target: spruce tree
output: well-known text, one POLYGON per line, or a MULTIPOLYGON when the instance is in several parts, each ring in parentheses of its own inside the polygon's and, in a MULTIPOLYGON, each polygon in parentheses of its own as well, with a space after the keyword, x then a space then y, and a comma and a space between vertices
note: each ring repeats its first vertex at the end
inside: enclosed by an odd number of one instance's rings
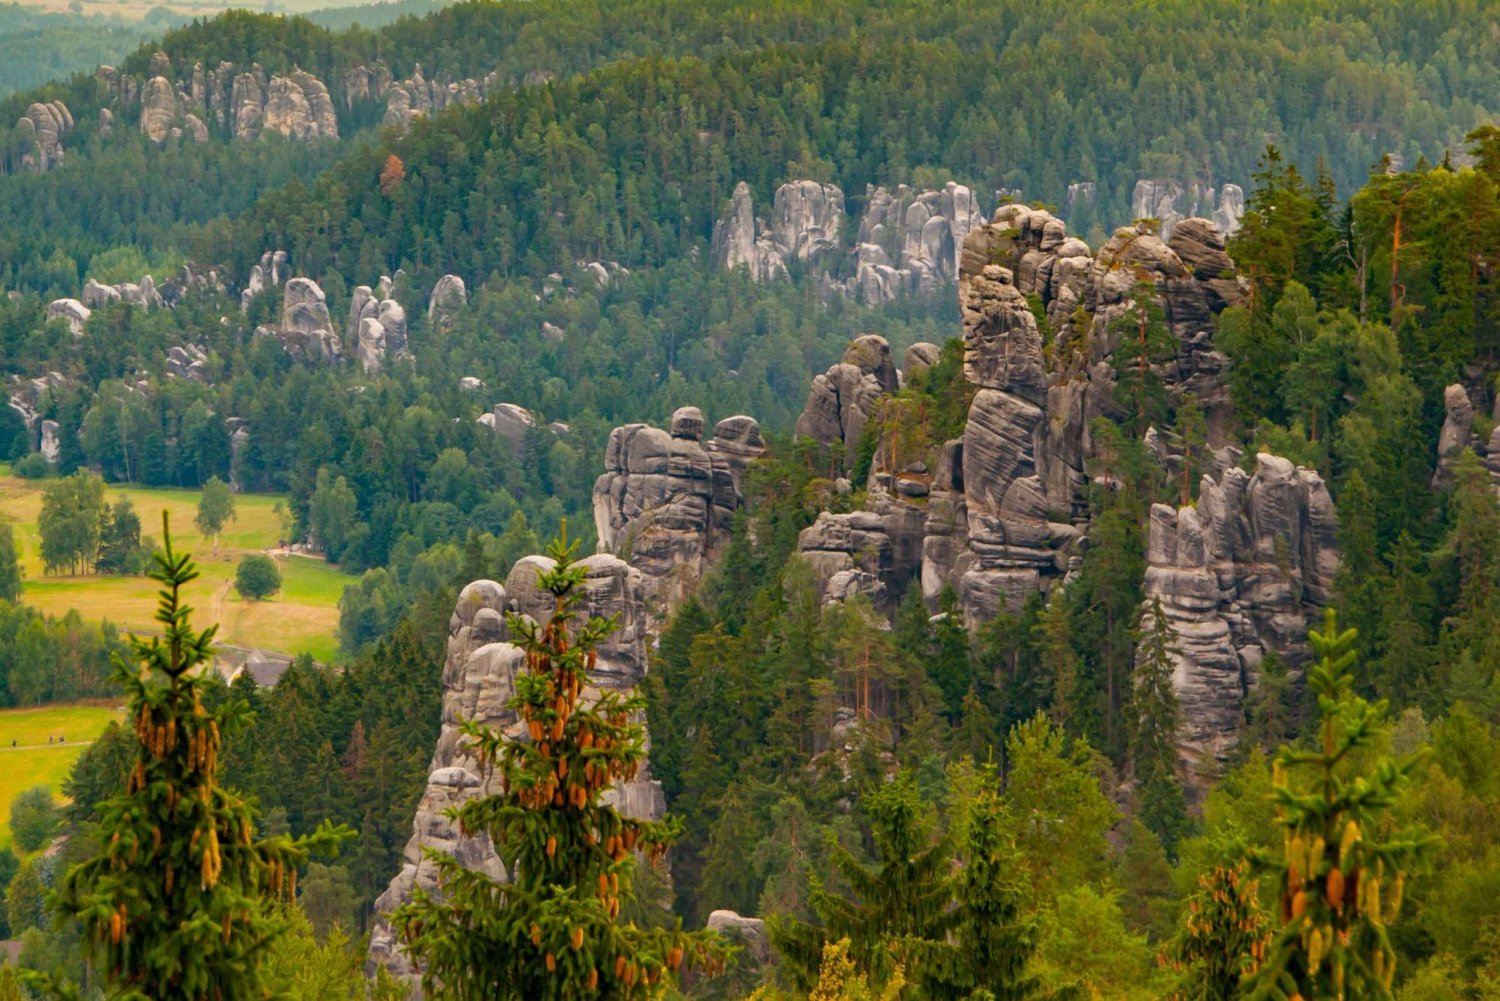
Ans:
POLYGON ((1178 769, 1179 761, 1177 734, 1181 715, 1173 684, 1174 635, 1158 597, 1141 623, 1141 642, 1134 676, 1129 739, 1129 756, 1136 784, 1136 796, 1143 824, 1160 838, 1168 856, 1175 856, 1177 844, 1189 825, 1178 769))
POLYGON ((1265 958, 1271 935, 1270 921, 1259 901, 1259 881, 1252 876, 1248 862, 1242 859, 1232 864, 1219 863, 1197 877, 1197 891, 1187 900, 1183 926, 1162 958, 1181 975, 1178 985, 1171 996, 1171 1001, 1231 1001, 1240 996, 1240 987, 1265 958))
POLYGON ((1038 979, 1027 972, 1039 935, 1037 921, 1025 898, 1013 847, 1004 836, 1004 808, 999 777, 992 765, 981 770, 978 791, 970 810, 963 849, 963 869, 954 882, 955 920, 951 935, 942 942, 918 941, 906 945, 914 960, 909 968, 921 983, 926 997, 939 1001, 987 997, 994 1001, 1023 1001, 1043 995, 1038 979))
POLYGON ((611 999, 645 998, 691 954, 712 973, 722 968, 724 953, 711 933, 639 927, 618 921, 622 905, 631 899, 630 876, 637 852, 658 863, 681 828, 675 821, 654 822, 626 817, 601 799, 615 782, 633 779, 646 757, 640 699, 606 689, 591 703, 583 699, 598 644, 615 628, 615 619, 579 620, 587 569, 573 560, 577 545, 562 537, 548 548, 555 565, 538 577, 538 588, 552 596, 553 612, 544 624, 513 614, 508 617, 509 630, 526 653, 526 671, 515 678, 515 693, 507 704, 524 726, 524 740, 469 720, 463 728, 471 750, 486 768, 499 769, 501 792, 468 801, 450 812, 466 837, 487 835, 512 878, 502 881, 466 868, 455 857, 429 849, 427 859, 436 867, 439 893, 418 892, 392 916, 409 953, 422 969, 424 990, 432 997, 486 1001, 538 1001, 585 997, 611 999))
POLYGON ((1391 999, 1396 957, 1388 928, 1399 916, 1407 877, 1425 862, 1431 844, 1428 838, 1412 831, 1392 830, 1392 815, 1417 759, 1368 758, 1380 737, 1387 704, 1366 702, 1353 694, 1354 631, 1339 631, 1335 611, 1329 609, 1323 631, 1308 631, 1319 660, 1308 669, 1307 686, 1316 697, 1321 719, 1316 746, 1309 750, 1283 746, 1274 764, 1274 795, 1285 840, 1280 857, 1263 854, 1257 860, 1279 889, 1281 926, 1267 951, 1265 962, 1246 985, 1251 1001, 1338 998, 1391 999))
POLYGON ((312 851, 330 850, 347 834, 324 823, 315 835, 295 840, 284 835, 257 840, 255 807, 218 783, 223 736, 246 721, 241 703, 232 701, 213 709, 205 706, 206 671, 217 627, 194 631, 181 591, 199 575, 190 557, 173 551, 167 519, 163 516, 164 545, 149 576, 163 584, 156 618, 162 635, 129 640, 136 664, 115 660, 115 676, 127 692, 127 719, 133 724, 136 744, 124 791, 99 806, 99 853, 68 871, 53 899, 61 914, 78 920, 113 997, 154 1001, 259 999, 265 995, 264 958, 285 925, 272 901, 295 897, 296 871, 312 851))
POLYGON ((848 938, 851 959, 878 982, 889 978, 897 966, 897 954, 912 940, 942 941, 958 919, 958 913, 949 907, 951 889, 946 871, 952 858, 947 836, 936 836, 928 819, 931 810, 920 798, 911 772, 902 772, 892 781, 878 786, 864 798, 877 860, 871 867, 842 844, 832 844, 832 865, 854 893, 853 899, 834 892, 814 873, 811 877, 810 905, 822 924, 816 926, 787 915, 774 915, 769 923, 771 939, 793 980, 806 990, 816 982, 820 960, 826 944, 848 938))

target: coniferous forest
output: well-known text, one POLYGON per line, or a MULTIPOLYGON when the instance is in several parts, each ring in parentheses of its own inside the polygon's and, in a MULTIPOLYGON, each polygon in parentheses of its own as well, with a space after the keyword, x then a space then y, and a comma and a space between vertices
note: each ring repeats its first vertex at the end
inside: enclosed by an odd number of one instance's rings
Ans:
POLYGON ((112 713, 54 786, 21 778, 0 853, 2 998, 680 998, 771 1001, 1488 999, 1500 981, 1500 66, 1500 5, 1479 0, 1246 3, 1085 0, 1064 6, 960 0, 470 0, 113 24, 7 7, 0 20, 0 719, 83 704, 112 713), (291 633, 310 586, 285 568, 310 564, 331 583, 316 651, 291 633), (137 622, 113 596, 133 588, 154 610, 137 622), (257 650, 225 637, 256 614, 257 650))

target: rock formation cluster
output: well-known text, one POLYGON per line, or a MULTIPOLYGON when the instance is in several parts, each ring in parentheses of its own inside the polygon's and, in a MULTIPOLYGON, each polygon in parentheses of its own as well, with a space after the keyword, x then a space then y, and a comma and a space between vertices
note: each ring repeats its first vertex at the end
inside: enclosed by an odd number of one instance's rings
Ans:
POLYGON ((314 75, 298 68, 287 74, 269 74, 256 63, 244 68, 226 60, 209 69, 196 62, 189 71, 174 73, 170 58, 158 51, 143 82, 110 66, 100 66, 95 78, 107 101, 117 109, 140 107, 140 131, 155 143, 174 138, 200 142, 208 140, 211 127, 227 139, 246 141, 273 134, 296 141, 339 137, 338 116, 327 86, 314 75))
POLYGON ((383 62, 351 68, 331 85, 301 68, 283 74, 269 73, 257 63, 245 67, 225 60, 206 69, 202 62, 175 65, 165 53, 157 52, 142 79, 109 66, 100 66, 95 79, 107 105, 101 112, 101 123, 114 120, 114 112, 139 109, 141 132, 157 143, 172 138, 201 142, 215 134, 232 141, 246 141, 273 134, 299 141, 339 137, 338 107, 349 111, 366 102, 385 102, 383 125, 404 127, 413 119, 457 104, 474 104, 506 82, 493 72, 477 79, 426 78, 419 64, 408 78, 397 81, 383 62))
POLYGON ((32 103, 18 120, 11 139, 21 150, 20 169, 43 173, 62 163, 64 159, 63 137, 75 127, 73 115, 63 102, 56 100, 44 103, 32 103))
POLYGON ((383 370, 387 360, 410 360, 412 356, 408 346, 406 314, 402 306, 390 297, 391 279, 383 277, 376 290, 364 285, 355 288, 352 295, 349 317, 345 332, 345 342, 354 345, 356 358, 365 374, 373 374, 383 370))
MULTIPOLYGON (((498 792, 498 776, 481 768, 467 747, 459 728, 468 719, 502 730, 514 741, 530 739, 515 713, 507 706, 517 675, 525 671, 525 652, 512 642, 507 613, 545 622, 551 610, 551 596, 538 589, 538 577, 554 565, 550 557, 530 556, 519 561, 503 582, 479 579, 462 590, 450 621, 443 677, 441 732, 431 760, 427 787, 419 803, 401 869, 376 903, 378 919, 370 939, 369 966, 383 965, 398 975, 411 976, 414 972, 385 916, 410 899, 414 888, 433 889, 437 872, 424 855, 426 848, 455 856, 467 867, 498 879, 505 878, 505 868, 487 837, 464 838, 444 811, 469 799, 498 792)), ((618 628, 601 644, 584 698, 603 689, 631 691, 647 673, 646 615, 643 574, 616 556, 601 553, 581 561, 587 572, 585 616, 618 616, 618 628)), ((665 813, 664 795, 647 768, 605 795, 628 816, 659 820, 665 813)))
POLYGON ((757 220, 750 187, 742 181, 735 187, 727 213, 715 224, 711 244, 711 257, 717 267, 726 268, 747 267, 754 281, 767 282, 787 274, 789 261, 815 263, 838 250, 845 210, 843 192, 836 186, 809 180, 788 182, 776 190, 769 219, 757 220))
POLYGON ((775 191, 769 218, 757 219, 750 187, 742 182, 736 186, 724 215, 715 223, 710 259, 720 268, 746 267, 754 281, 765 283, 787 275, 792 262, 820 266, 843 277, 827 279, 827 289, 858 297, 869 304, 880 304, 914 292, 931 292, 956 279, 959 251, 969 230, 984 220, 976 198, 968 188, 950 181, 942 190, 917 191, 903 184, 892 192, 881 186, 867 189, 864 210, 851 247, 845 245, 845 195, 837 186, 804 179, 785 183, 775 191))
POLYGON ((741 505, 744 468, 766 450, 756 420, 742 415, 726 418, 715 426, 711 440, 703 441, 704 417, 697 407, 683 407, 673 413, 669 431, 638 423, 614 429, 607 445, 605 473, 596 481, 592 495, 600 550, 621 555, 642 573, 642 594, 653 615, 660 616, 687 593, 728 544, 733 513, 741 505))
POLYGON ((932 293, 957 279, 960 250, 969 231, 984 222, 984 214, 972 190, 950 180, 942 190, 917 191, 903 184, 893 193, 883 187, 869 188, 853 255, 853 274, 843 284, 843 291, 875 306, 915 292, 932 293))
POLYGON ((343 357, 343 343, 333 324, 326 301, 325 293, 317 283, 305 277, 287 279, 283 289, 283 305, 280 322, 274 333, 288 352, 296 359, 305 363, 335 363, 343 357))
POLYGON ((1307 659, 1306 632, 1327 604, 1339 560, 1336 545, 1337 525, 1331 497, 1320 475, 1280 457, 1260 453, 1252 475, 1231 464, 1216 477, 1204 476, 1196 506, 1153 505, 1150 515, 1148 562, 1145 578, 1147 629, 1157 601, 1173 635, 1174 685, 1181 707, 1183 726, 1178 738, 1188 766, 1207 776, 1228 758, 1238 741, 1246 699, 1256 682, 1259 665, 1268 651, 1274 651, 1296 669, 1307 659))
MULTIPOLYGON (((828 602, 862 594, 887 613, 918 580, 931 609, 949 587, 971 627, 1018 608, 1029 595, 1064 585, 1081 558, 1089 526, 1088 489, 1094 453, 1089 424, 1097 417, 1122 418, 1112 356, 1145 296, 1170 335, 1172 356, 1154 366, 1172 399, 1194 394, 1205 412, 1216 473, 1204 478, 1197 507, 1153 509, 1145 595, 1160 604, 1176 638, 1176 683, 1188 723, 1182 735, 1185 759, 1209 768, 1230 753, 1262 656, 1273 649, 1295 668, 1305 659, 1307 625, 1326 601, 1338 563, 1332 500, 1318 475, 1275 456, 1259 455, 1253 475, 1242 471, 1226 441, 1225 357, 1212 345, 1213 316, 1246 294, 1217 225, 1206 219, 1180 219, 1167 240, 1145 224, 1117 230, 1096 253, 1047 212, 1009 204, 967 235, 959 256, 959 294, 964 336, 964 376, 973 391, 962 437, 905 455, 898 453, 900 411, 882 421, 860 511, 821 514, 799 539, 799 553, 813 568, 828 602), (1044 352, 1039 314, 1051 329, 1051 346, 1044 352)), ((933 345, 913 345, 898 379, 885 341, 868 335, 852 342, 844 360, 814 380, 796 432, 828 445, 848 470, 866 426, 898 384, 940 357, 933 345)), ((1450 389, 1445 455, 1467 443, 1473 410, 1450 389)), ((1154 430, 1146 437, 1165 468, 1181 462, 1176 445, 1154 430)))
POLYGON ((1139 179, 1132 192, 1132 214, 1135 219, 1153 218, 1159 220, 1162 239, 1169 239, 1177 224, 1187 218, 1204 216, 1211 220, 1225 237, 1237 231, 1244 214, 1245 201, 1243 189, 1239 185, 1226 183, 1218 187, 1192 182, 1185 187, 1174 180, 1139 179))

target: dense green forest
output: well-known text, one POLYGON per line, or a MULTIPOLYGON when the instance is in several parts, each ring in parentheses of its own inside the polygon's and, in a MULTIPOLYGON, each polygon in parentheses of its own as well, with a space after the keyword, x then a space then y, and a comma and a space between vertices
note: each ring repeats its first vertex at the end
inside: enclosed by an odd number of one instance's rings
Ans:
POLYGON ((51 80, 64 79, 76 73, 91 73, 98 64, 113 62, 161 32, 165 26, 158 23, 146 24, 66 14, 46 14, 12 4, 0 8, 0 99, 18 91, 28 91, 51 80))
MULTIPOLYGON (((554 118, 561 125, 547 165, 572 175, 555 198, 594 197, 596 204, 557 233, 514 218, 467 234, 496 258, 465 274, 472 280, 521 265, 509 241, 534 238, 542 275, 601 246, 655 260, 673 242, 707 238, 712 215, 736 180, 750 180, 762 193, 791 174, 835 179, 856 199, 868 182, 906 183, 923 167, 968 181, 984 192, 1018 187, 1027 199, 1065 205, 1069 183, 1094 182, 1098 199, 1070 208, 1075 232, 1128 221, 1131 190, 1139 177, 1245 185, 1262 145, 1274 140, 1299 164, 1325 159, 1341 192, 1350 193, 1383 155, 1437 160, 1496 105, 1494 31, 1469 29, 1487 18, 1483 4, 1352 2, 1333 5, 1075 4, 1062 11, 1010 3, 787 4, 765 10, 742 2, 583 5, 568 3, 471 3, 379 28, 333 32, 306 21, 237 13, 178 29, 125 59, 121 69, 141 76, 159 47, 184 79, 194 63, 257 62, 273 73, 299 66, 322 77, 336 94, 344 71, 382 59, 399 80, 420 64, 428 78, 552 76, 561 88, 526 88, 487 111, 467 112, 399 147, 420 162, 428 143, 448 168, 503 172, 502 183, 517 183, 554 118), (673 176, 622 176, 611 155, 650 156, 673 176), (632 91, 641 58, 662 58, 660 90, 632 91), (613 210, 625 216, 624 233, 601 230, 613 210), (572 78, 611 61, 621 68, 575 82, 572 78), (670 193, 634 189, 654 181, 678 186, 670 193), (602 138, 597 164, 576 161, 602 138), (618 107, 643 95, 660 108, 618 107), (696 151, 689 139, 699 130, 710 144, 696 151)), ((34 96, 61 97, 83 123, 69 145, 99 164, 67 164, 42 196, 25 182, 5 178, 0 204, 18 224, 7 232, 5 284, 45 290, 62 277, 58 255, 71 258, 80 284, 92 256, 129 240, 149 256, 204 252, 243 275, 247 250, 222 240, 200 246, 154 215, 173 205, 173 224, 234 216, 244 198, 316 172, 318 163, 238 163, 242 155, 191 149, 115 152, 113 144, 140 142, 121 133, 97 151, 90 139, 99 98, 92 78, 82 78, 0 104, 0 120, 12 121, 34 96), (220 209, 192 204, 204 171, 226 175, 219 191, 235 198, 220 209), (149 179, 155 197, 119 196, 93 179, 149 179), (123 228, 94 231, 93 222, 117 214, 123 228)), ((387 212, 377 210, 373 249, 394 266, 436 267, 431 250, 413 247, 417 232, 439 241, 449 211, 466 223, 465 207, 436 189, 401 213, 406 235, 380 233, 387 212)), ((337 187, 314 189, 335 225, 375 188, 373 172, 356 151, 337 187)), ((318 243, 301 269, 316 275, 334 252, 347 272, 364 252, 342 233, 318 243)), ((337 102, 346 134, 381 120, 378 104, 337 102)), ((289 221, 304 213, 296 188, 267 197, 265 212, 289 221)), ((451 252, 467 266, 477 263, 460 247, 451 252)))
MULTIPOLYGON (((121 61, 140 76, 160 48, 181 80, 198 61, 314 71, 334 90, 342 140, 151 144, 129 118, 105 136, 88 73, 0 102, 0 121, 44 95, 82 112, 56 170, 0 174, 0 367, 33 422, 56 421, 55 462, 16 408, 0 408, 0 459, 37 478, 91 470, 114 482, 287 492, 295 536, 361 577, 343 594, 337 663, 296 662, 273 688, 205 681, 177 708, 132 686, 133 714, 83 754, 68 786, 67 846, 19 865, 4 915, 32 973, 79 978, 93 949, 138 941, 144 916, 77 905, 66 922, 43 899, 75 863, 143 848, 120 797, 169 795, 154 769, 181 767, 246 795, 258 839, 312 837, 326 820, 347 829, 337 859, 296 859, 300 894, 252 858, 228 878, 269 895, 264 986, 300 997, 367 997, 361 966, 376 899, 400 867, 439 731, 444 643, 460 588, 505 571, 562 532, 593 550, 592 491, 611 428, 699 405, 709 423, 743 412, 761 420, 770 452, 747 470, 725 555, 659 629, 642 692, 651 770, 680 824, 655 830, 671 877, 635 860, 608 811, 546 827, 552 787, 589 763, 588 797, 641 763, 645 738, 636 720, 575 713, 575 648, 539 630, 515 706, 547 751, 505 751, 507 786, 471 816, 530 865, 591 884, 571 903, 528 881, 513 917, 477 916, 469 927, 530 957, 506 983, 548 984, 561 996, 643 996, 665 976, 665 997, 788 998, 1490 998, 1500 967, 1500 512, 1491 442, 1500 394, 1500 131, 1500 12, 1488 3, 936 3, 533 1, 392 9, 360 23, 233 13, 171 31, 121 61), (1213 320, 1212 344, 1226 356, 1227 443, 1292 458, 1329 485, 1342 563, 1306 663, 1262 662, 1231 760, 1184 783, 1174 736, 1182 725, 1163 614, 1144 600, 1152 503, 1192 504, 1192 476, 1168 480, 1150 439, 1202 444, 1202 413, 1154 374, 1149 309, 1111 361, 1128 405, 1097 417, 1083 514, 1088 536, 1063 585, 967 628, 951 590, 932 609, 910 585, 889 616, 862 598, 826 603, 797 540, 822 512, 857 510, 884 433, 936 445, 962 434, 971 399, 953 287, 871 308, 831 291, 819 266, 766 285, 710 265, 709 240, 731 190, 748 181, 762 207, 791 178, 839 183, 856 219, 867 185, 965 183, 1059 206, 1073 181, 1094 181, 1098 198, 1065 214, 1096 251, 1143 176, 1246 186, 1244 226, 1228 243, 1245 295, 1213 320), (283 288, 239 299, 251 264, 273 249, 324 290, 339 333, 359 287, 390 275, 413 355, 376 371, 297 360, 278 338, 283 288), (940 361, 902 387, 859 443, 847 490, 834 484, 845 458, 790 434, 811 380, 865 332, 945 346, 940 361), (381 130, 378 101, 341 102, 335 82, 378 57, 398 78, 497 75, 504 83, 482 102, 381 130), (46 310, 85 282, 163 281, 218 265, 225 286, 188 285, 170 308, 101 305, 76 332, 46 310), (766 942, 726 960, 706 939, 673 939, 723 909, 767 918, 766 942), (153 712, 202 730, 203 710, 226 729, 180 762, 153 712), (527 407, 535 424, 515 442, 477 421, 500 402, 527 407), (428 295, 446 273, 468 283, 465 306, 429 315, 428 295), (1446 427, 1455 383, 1473 404, 1472 427, 1446 427), (192 378, 173 371, 168 352, 191 344, 205 360, 192 378), (580 719, 613 742, 591 758, 580 719), (620 954, 584 964, 601 934, 620 954)), ((0 596, 0 702, 17 705, 106 694, 111 656, 133 656, 112 628, 40 617, 19 582, 0 596)), ((464 944, 423 935, 419 905, 403 933, 449 960, 464 944)), ((1048 353, 1064 344, 1035 302, 1048 353)), ((192 866, 217 865, 192 841, 192 866)))

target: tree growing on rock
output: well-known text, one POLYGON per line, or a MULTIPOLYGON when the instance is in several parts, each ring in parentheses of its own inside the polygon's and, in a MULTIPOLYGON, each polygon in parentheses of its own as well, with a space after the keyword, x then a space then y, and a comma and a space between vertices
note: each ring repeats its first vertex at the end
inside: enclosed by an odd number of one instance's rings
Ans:
POLYGON ((1177 844, 1189 825, 1178 768, 1177 732, 1182 718, 1173 685, 1175 635, 1159 598, 1154 598, 1148 614, 1143 616, 1140 632, 1142 640, 1136 664, 1131 704, 1129 757, 1133 770, 1141 820, 1161 841, 1169 856, 1175 854, 1177 844))
POLYGON ((59 912, 80 922, 84 940, 113 997, 133 999, 260 999, 266 992, 262 963, 285 924, 273 902, 295 896, 296 872, 311 852, 332 850, 347 833, 324 822, 315 834, 295 840, 283 835, 256 840, 256 808, 218 782, 223 733, 244 723, 243 703, 232 701, 212 709, 204 704, 205 673, 196 669, 209 658, 217 626, 194 631, 181 590, 199 575, 189 555, 175 553, 164 515, 164 545, 150 576, 162 584, 156 620, 161 634, 150 638, 130 637, 135 664, 116 659, 115 676, 127 692, 127 717, 134 725, 136 744, 124 791, 99 805, 99 853, 68 871, 53 899, 59 912))
POLYGON ((439 894, 416 891, 413 901, 392 915, 410 954, 422 969, 424 989, 446 998, 480 1001, 541 1001, 588 996, 609 999, 646 998, 690 957, 713 973, 721 968, 726 954, 712 933, 640 927, 618 921, 623 904, 630 901, 634 852, 658 863, 680 830, 680 824, 627 818, 600 799, 614 782, 633 778, 646 756, 640 699, 607 690, 589 704, 581 699, 598 645, 615 627, 614 619, 577 620, 587 571, 572 559, 578 545, 561 538, 548 548, 556 565, 537 579, 539 588, 553 597, 553 615, 542 625, 512 613, 508 626, 526 652, 526 672, 517 677, 509 706, 525 726, 527 740, 469 721, 463 731, 484 767, 500 770, 501 793, 468 801, 450 813, 466 836, 488 834, 512 879, 503 882, 468 869, 452 856, 429 850, 427 859, 437 867, 439 894))
POLYGON ((1265 961, 1246 985, 1246 996, 1254 1001, 1336 998, 1391 999, 1396 960, 1389 929, 1400 914, 1407 878, 1427 861, 1431 839, 1414 831, 1393 829, 1391 816, 1416 764, 1416 758, 1368 757, 1380 736, 1387 703, 1369 703, 1353 694, 1354 630, 1339 631, 1335 611, 1329 609, 1323 631, 1308 631, 1318 661, 1308 670, 1307 683, 1321 714, 1318 742, 1311 750, 1284 746, 1275 761, 1273 792, 1285 841, 1280 857, 1264 855, 1256 859, 1279 888, 1281 926, 1267 949, 1265 961))

